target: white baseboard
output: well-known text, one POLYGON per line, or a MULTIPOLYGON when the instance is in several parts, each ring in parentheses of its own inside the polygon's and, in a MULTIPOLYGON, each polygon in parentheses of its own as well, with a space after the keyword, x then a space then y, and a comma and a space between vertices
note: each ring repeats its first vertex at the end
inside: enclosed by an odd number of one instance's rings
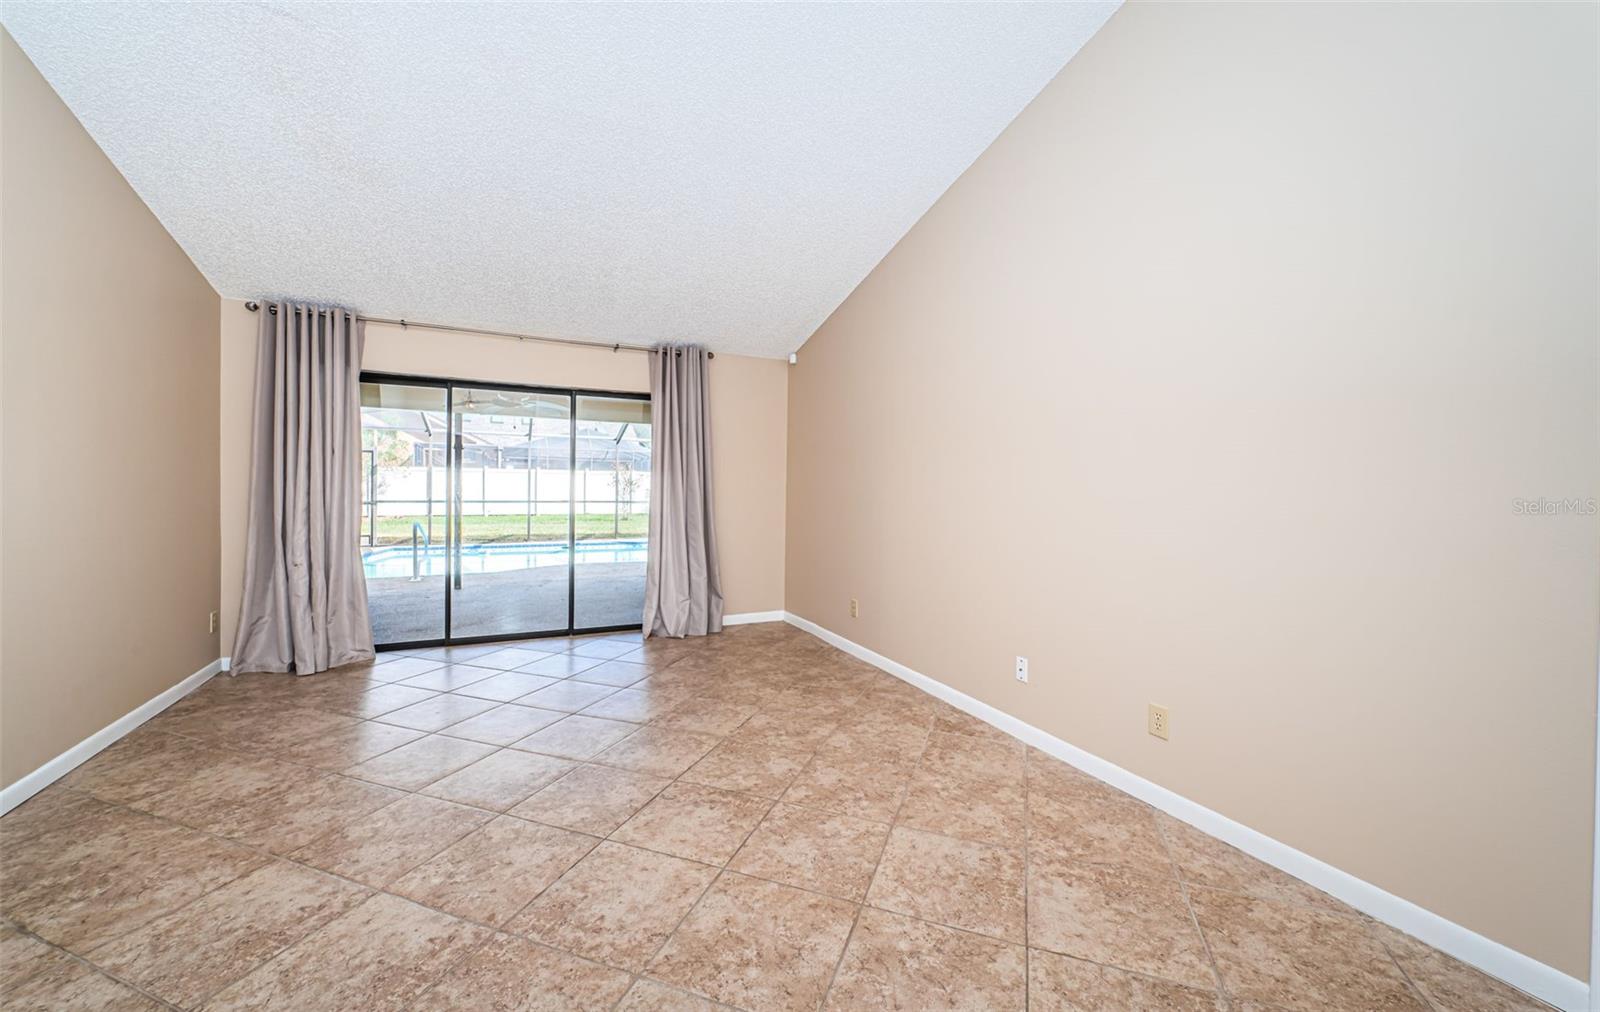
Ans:
POLYGON ((785 621, 786 614, 783 610, 742 613, 723 616, 723 626, 785 621))
POLYGON ((1068 743, 998 709, 792 613, 784 613, 786 621, 849 654, 907 682, 1021 740, 1345 902, 1351 906, 1566 1012, 1581 1012, 1589 1007, 1589 988, 1584 982, 1356 877, 1068 743))
POLYGON ((0 816, 8 812, 131 732, 192 691, 224 668, 224 659, 219 658, 186 678, 0 791, 0 816))

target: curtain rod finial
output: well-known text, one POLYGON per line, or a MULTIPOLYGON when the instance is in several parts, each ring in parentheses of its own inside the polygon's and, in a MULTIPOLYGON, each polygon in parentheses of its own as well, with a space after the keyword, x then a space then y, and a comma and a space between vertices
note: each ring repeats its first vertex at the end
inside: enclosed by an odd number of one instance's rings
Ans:
POLYGON ((259 310, 260 306, 259 302, 252 300, 244 303, 245 307, 248 311, 255 312, 259 310))

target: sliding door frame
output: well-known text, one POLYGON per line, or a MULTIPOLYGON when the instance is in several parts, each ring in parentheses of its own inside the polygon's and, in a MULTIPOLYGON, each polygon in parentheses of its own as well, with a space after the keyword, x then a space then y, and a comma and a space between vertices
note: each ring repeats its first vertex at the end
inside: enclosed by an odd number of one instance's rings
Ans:
MULTIPOLYGON (((577 407, 580 396, 650 402, 649 393, 598 390, 585 388, 558 387, 434 377, 364 370, 360 375, 359 383, 383 383, 444 389, 446 397, 446 487, 444 500, 449 511, 446 521, 446 558, 443 638, 376 644, 380 649, 400 649, 560 637, 598 633, 642 630, 642 613, 640 623, 576 628, 576 495, 577 407), (455 447, 455 396, 457 388, 475 388, 568 397, 569 431, 567 623, 565 629, 529 632, 497 633, 466 637, 451 636, 453 582, 459 577, 456 526, 460 521, 457 503, 459 454, 455 447)), ((374 495, 374 523, 377 507, 374 495)))

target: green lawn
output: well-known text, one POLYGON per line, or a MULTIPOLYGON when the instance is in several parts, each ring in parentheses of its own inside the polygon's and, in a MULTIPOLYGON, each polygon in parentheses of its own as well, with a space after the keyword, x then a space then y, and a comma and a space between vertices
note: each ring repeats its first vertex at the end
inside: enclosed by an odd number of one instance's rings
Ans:
MULTIPOLYGON (((462 519, 462 538, 465 543, 516 542, 530 540, 527 514, 507 514, 486 516, 464 515, 462 519)), ((577 538, 643 537, 647 535, 648 518, 646 512, 636 511, 630 516, 614 517, 610 514, 580 514, 575 517, 577 538)), ((428 528, 424 515, 401 517, 379 517, 375 539, 377 544, 410 543, 414 521, 428 528)), ((532 517, 531 540, 565 540, 567 535, 567 517, 559 515, 540 514, 532 517)), ((442 544, 445 539, 445 522, 443 516, 435 516, 433 523, 433 541, 442 544)))

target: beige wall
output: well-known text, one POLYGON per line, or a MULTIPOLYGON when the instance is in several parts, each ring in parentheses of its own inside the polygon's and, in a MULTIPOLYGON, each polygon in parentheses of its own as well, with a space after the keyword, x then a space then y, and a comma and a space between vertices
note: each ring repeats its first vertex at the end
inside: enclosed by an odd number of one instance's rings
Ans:
MULTIPOLYGON (((784 582, 785 447, 787 364, 782 361, 718 354, 711 364, 715 489, 724 590, 728 614, 782 609, 784 582)), ((401 374, 628 392, 649 391, 646 355, 625 352, 369 324, 363 365, 366 369, 401 374)), ((231 649, 242 583, 248 473, 246 469, 257 318, 241 301, 223 300, 221 312, 222 375, 221 452, 223 651, 231 649)))
POLYGON ((216 294, 13 42, 0 32, 0 337, 4 529, 0 541, 0 783, 8 785, 216 659, 218 638, 207 630, 218 574, 216 294))
POLYGON ((1353 874, 1582 979, 1587 971, 1599 526, 1593 515, 1517 516, 1512 500, 1600 495, 1597 419, 1595 6, 1135 4, 1123 8, 923 219, 801 350, 790 380, 788 609, 1353 874), (1146 735, 1148 702, 1171 707, 1171 741, 1146 735), (1031 683, 1012 680, 1016 654, 1031 657, 1031 683))

